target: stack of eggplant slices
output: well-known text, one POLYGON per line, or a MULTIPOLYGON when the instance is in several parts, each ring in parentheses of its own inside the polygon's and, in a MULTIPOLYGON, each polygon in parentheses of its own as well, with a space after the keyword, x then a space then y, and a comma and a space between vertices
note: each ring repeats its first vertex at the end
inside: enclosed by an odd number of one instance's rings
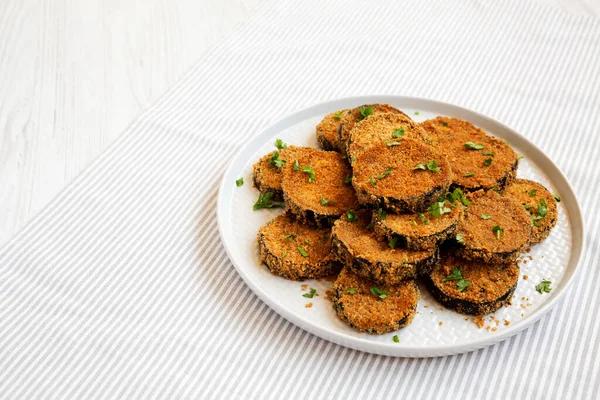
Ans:
POLYGON ((544 241, 557 221, 557 199, 538 182, 516 178, 520 158, 505 141, 493 137, 467 121, 443 116, 417 123, 401 110, 386 104, 372 104, 330 113, 315 127, 320 149, 288 145, 277 139, 277 149, 261 158, 254 166, 252 181, 261 193, 253 209, 284 207, 286 212, 261 227, 258 233, 259 256, 272 274, 298 281, 332 276, 336 277, 328 295, 339 318, 358 331, 379 334, 394 331, 411 324, 421 293, 415 281, 419 278, 435 299, 444 306, 459 313, 478 316, 494 312, 510 302, 519 278, 518 258, 527 246, 544 241))

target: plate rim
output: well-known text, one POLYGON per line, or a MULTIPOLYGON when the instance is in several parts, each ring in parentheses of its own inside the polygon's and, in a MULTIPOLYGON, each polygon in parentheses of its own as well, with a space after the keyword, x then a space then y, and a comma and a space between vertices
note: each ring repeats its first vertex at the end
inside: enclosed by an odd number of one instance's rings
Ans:
POLYGON ((237 151, 223 174, 217 197, 217 215, 219 235, 227 256, 244 282, 261 300, 282 317, 307 332, 334 343, 360 351, 394 357, 433 357, 470 352, 503 341, 528 328, 552 309, 570 287, 580 268, 582 252, 585 247, 585 228, 580 205, 573 188, 561 169, 552 161, 548 155, 529 140, 504 123, 473 110, 453 104, 429 98, 386 94, 373 94, 340 98, 317 103, 288 114, 271 123, 250 139, 237 151), (573 272, 565 278, 557 292, 553 293, 553 297, 543 304, 521 324, 516 324, 500 331, 490 333, 490 337, 483 337, 467 343, 419 346, 367 341, 359 337, 351 336, 314 324, 308 323, 298 315, 289 311, 264 291, 256 281, 250 277, 238 263, 226 236, 227 222, 227 207, 233 195, 235 177, 234 173, 241 162, 241 168, 249 161, 241 157, 253 143, 264 143, 273 136, 276 132, 312 116, 321 109, 335 110, 363 104, 384 103, 404 103, 428 104, 437 107, 453 110, 452 115, 468 114, 489 123, 497 125, 509 132, 522 144, 532 148, 545 163, 549 163, 555 170, 547 176, 554 176, 549 180, 554 184, 556 175, 564 184, 560 193, 562 197, 569 197, 573 199, 564 211, 570 216, 572 239, 572 253, 567 265, 574 264, 573 272), (565 187, 568 192, 565 196, 565 187))

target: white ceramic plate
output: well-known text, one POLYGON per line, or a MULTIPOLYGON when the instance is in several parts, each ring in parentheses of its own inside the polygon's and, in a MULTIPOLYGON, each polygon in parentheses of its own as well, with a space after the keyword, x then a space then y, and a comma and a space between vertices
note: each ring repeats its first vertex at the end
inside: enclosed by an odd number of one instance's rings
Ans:
POLYGON ((338 100, 316 105, 288 116, 266 129, 249 142, 235 158, 223 177, 218 200, 218 216, 221 238, 230 259, 246 283, 261 299, 282 316, 303 329, 327 340, 362 351, 392 356, 421 357, 439 356, 466 352, 496 343, 513 335, 535 322, 551 308, 566 290, 575 275, 583 244, 583 223, 579 206, 571 187, 557 166, 541 151, 526 139, 508 127, 487 117, 460 107, 431 100, 396 96, 366 96, 338 100), (252 211, 252 207, 259 194, 252 184, 252 165, 262 156, 275 149, 274 142, 277 137, 289 144, 318 147, 314 128, 326 113, 370 103, 388 103, 401 109, 418 121, 444 115, 465 119, 484 129, 491 135, 505 139, 518 153, 525 156, 520 165, 518 176, 541 182, 551 191, 561 196, 558 223, 546 241, 531 248, 521 265, 521 275, 512 306, 502 308, 493 315, 495 320, 487 316, 484 328, 478 328, 472 319, 443 308, 421 287, 422 296, 417 313, 411 325, 399 331, 380 336, 358 333, 338 319, 330 303, 324 296, 331 283, 325 280, 310 280, 302 282, 318 290, 319 295, 310 300, 302 296, 301 283, 287 280, 272 275, 260 264, 256 236, 259 228, 280 213, 282 209, 252 211), (534 288, 542 279, 551 279, 552 293, 540 295, 534 288), (237 188, 235 182, 241 176, 246 184, 237 188), (400 343, 395 343, 392 338, 397 333, 400 343), (304 307, 309 302, 313 303, 311 308, 304 307))

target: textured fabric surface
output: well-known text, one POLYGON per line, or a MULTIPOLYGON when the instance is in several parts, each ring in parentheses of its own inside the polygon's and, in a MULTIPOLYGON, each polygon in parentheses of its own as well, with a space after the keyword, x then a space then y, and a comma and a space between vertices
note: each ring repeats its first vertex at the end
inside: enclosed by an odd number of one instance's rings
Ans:
POLYGON ((131 126, 121 139, 0 252, 0 397, 86 397, 327 398, 449 397, 546 398, 595 398, 600 387, 600 324, 598 218, 595 203, 600 195, 598 180, 600 85, 600 20, 573 16, 518 0, 423 1, 308 1, 269 2, 227 42, 216 48, 171 91, 131 126), (331 98, 374 93, 427 97, 471 108, 509 125, 538 145, 561 167, 575 188, 586 218, 587 244, 580 271, 567 295, 541 321, 503 343, 468 354, 432 359, 399 359, 372 355, 337 346, 300 330, 270 310, 245 286, 226 256, 217 233, 215 205, 219 180, 232 155, 269 123, 290 112, 331 98))

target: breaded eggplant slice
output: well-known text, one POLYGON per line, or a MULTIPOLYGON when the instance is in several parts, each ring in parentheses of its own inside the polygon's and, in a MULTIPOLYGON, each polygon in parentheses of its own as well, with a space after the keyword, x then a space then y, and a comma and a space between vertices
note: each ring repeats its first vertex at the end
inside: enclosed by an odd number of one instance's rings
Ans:
POLYGON ((331 288, 330 297, 333 302, 333 307, 339 317, 350 326, 361 332, 376 334, 382 334, 398 330, 410 324, 415 315, 418 302, 420 298, 420 292, 414 280, 406 280, 397 285, 381 285, 352 273, 346 266, 342 271, 331 288))
POLYGON ((333 251, 341 262, 347 266, 355 273, 360 276, 377 282, 381 284, 398 284, 403 280, 416 278, 420 274, 425 274, 432 270, 438 262, 439 254, 436 248, 423 251, 415 251, 400 247, 396 242, 378 241, 370 225, 371 219, 371 210, 359 210, 350 214, 350 221, 347 213, 334 223, 332 231, 333 241, 333 251))
POLYGON ((516 199, 530 213, 533 225, 532 235, 529 244, 536 244, 546 239, 550 233, 551 229, 556 225, 558 218, 557 202, 554 196, 540 183, 524 179, 517 179, 504 190, 503 195, 516 199))
POLYGON ((420 125, 428 135, 432 141, 437 142, 440 138, 458 133, 468 133, 476 135, 486 135, 485 131, 464 120, 456 118, 443 116, 439 116, 435 118, 421 122, 420 125))
POLYGON ((495 188, 501 191, 516 178, 519 158, 512 148, 503 140, 476 133, 464 132, 441 137, 437 146, 444 151, 454 174, 453 187, 458 187, 465 191, 472 191, 495 188))
POLYGON ((452 182, 453 175, 446 157, 438 150, 413 139, 403 139, 399 146, 388 146, 381 143, 373 146, 359 154, 353 165, 353 177, 352 182, 360 203, 378 208, 388 209, 397 213, 425 211, 430 205, 446 193, 452 182), (429 164, 430 170, 425 164, 429 164))
POLYGON ((441 214, 432 215, 429 211, 423 213, 405 214, 398 214, 386 213, 381 209, 374 211, 372 219, 375 234, 381 240, 397 240, 396 245, 404 247, 413 250, 423 250, 434 249, 447 239, 454 236, 459 220, 462 216, 463 211, 461 203, 458 202, 455 204, 445 201, 442 206, 443 210, 448 211, 441 214))
POLYGON ((342 114, 344 110, 340 110, 326 115, 321 122, 317 125, 316 130, 317 139, 320 145, 324 150, 331 151, 339 151, 338 140, 338 133, 342 114))
POLYGON ((467 261, 444 253, 439 264, 430 274, 425 277, 425 286, 435 299, 444 306, 459 313, 469 315, 484 315, 494 312, 505 304, 510 304, 512 296, 517 286, 519 275, 519 265, 515 262, 504 264, 487 264, 475 261, 467 261))
POLYGON ((502 196, 492 190, 473 199, 471 203, 465 210, 456 230, 456 236, 459 246, 455 254, 463 258, 492 264, 507 263, 512 263, 516 261, 520 253, 529 242, 532 231, 532 224, 530 214, 513 198, 502 196))
POLYGON ((282 170, 291 165, 286 162, 288 158, 292 157, 296 150, 303 149, 300 147, 290 146, 287 148, 274 151, 262 157, 253 166, 253 182, 255 187, 262 193, 273 193, 272 200, 277 201, 283 200, 283 193, 281 185, 283 175, 282 170), (283 162, 275 162, 280 159, 283 162), (273 156, 277 153, 276 157, 273 156))
POLYGON ((358 207, 358 202, 351 184, 347 183, 352 173, 349 165, 340 153, 307 148, 295 152, 295 159, 289 159, 290 166, 283 171, 282 187, 286 204, 286 210, 294 215, 301 221, 315 222, 319 226, 329 226, 346 211, 358 207))
POLYGON ((347 145, 347 153, 350 159, 356 158, 361 152, 375 144, 380 143, 384 143, 390 146, 397 145, 404 138, 409 138, 421 141, 426 144, 430 144, 429 138, 423 129, 415 122, 407 116, 403 114, 393 113, 384 113, 382 114, 374 115, 357 123, 351 131, 347 145))
POLYGON ((342 117, 338 132, 338 143, 340 151, 346 156, 347 145, 351 131, 357 123, 374 115, 385 113, 394 113, 403 115, 409 118, 404 112, 388 104, 369 104, 346 110, 342 113, 342 117))
POLYGON ((293 280, 301 280, 328 276, 340 272, 341 266, 332 251, 331 229, 323 228, 317 228, 307 224, 303 224, 286 214, 282 214, 260 228, 257 237, 261 262, 265 264, 272 274, 293 280))

